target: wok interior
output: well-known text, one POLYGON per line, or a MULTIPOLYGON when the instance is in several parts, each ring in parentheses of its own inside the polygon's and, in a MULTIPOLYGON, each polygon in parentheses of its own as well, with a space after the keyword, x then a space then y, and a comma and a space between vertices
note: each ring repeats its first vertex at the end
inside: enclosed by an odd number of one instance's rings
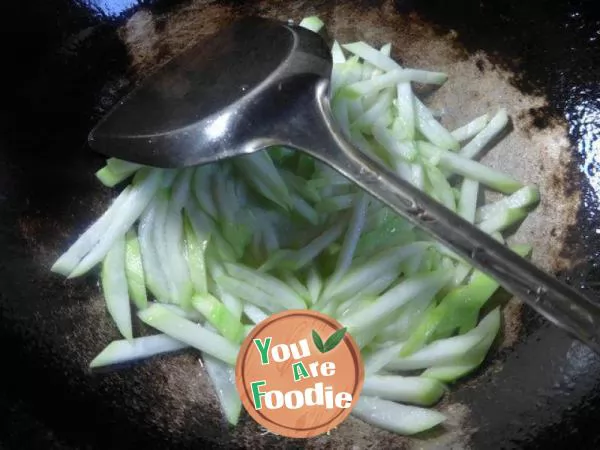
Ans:
MULTIPOLYGON (((570 267, 562 248, 575 221, 580 195, 564 189, 566 180, 573 177, 566 124, 556 116, 542 128, 535 119, 547 106, 546 98, 521 92, 511 82, 513 74, 494 64, 484 52, 466 53, 452 33, 440 32, 414 14, 399 14, 395 2, 323 2, 319 5, 279 1, 215 3, 196 0, 168 12, 142 8, 115 31, 97 28, 46 74, 33 77, 25 105, 14 110, 14 128, 1 143, 0 186, 5 194, 0 203, 3 219, 0 245, 6 252, 2 278, 2 324, 8 356, 15 370, 6 377, 18 388, 19 395, 47 425, 71 442, 83 442, 92 437, 102 447, 125 448, 142 443, 149 449, 199 444, 203 439, 244 447, 287 446, 291 443, 265 433, 246 417, 235 430, 226 427, 208 380, 192 352, 160 358, 113 373, 89 374, 86 364, 118 334, 107 316, 95 277, 65 282, 47 270, 55 259, 103 210, 117 191, 101 187, 92 175, 104 160, 88 150, 84 142, 92 123, 145 73, 189 45, 199 35, 209 33, 235 17, 254 14, 286 20, 317 13, 326 23, 331 35, 343 42, 363 40, 378 46, 391 41, 393 55, 407 66, 448 72, 449 82, 436 92, 422 93, 434 108, 443 108, 443 121, 450 129, 492 109, 505 106, 514 123, 510 134, 483 159, 492 166, 501 168, 521 181, 539 185, 543 202, 515 234, 514 241, 532 243, 535 263, 551 271, 570 267), (67 414, 53 414, 53 404, 68 404, 67 414), (80 411, 88 411, 95 419, 84 418, 80 411)), ((596 381, 584 375, 599 367, 597 359, 584 348, 545 324, 513 299, 505 310, 504 339, 490 364, 458 386, 441 407, 455 418, 444 430, 417 438, 421 446, 475 445, 524 434, 515 417, 532 418, 541 429, 563 410, 589 394, 596 381), (577 387, 567 399, 556 386, 578 379, 577 387), (551 399, 557 405, 546 411, 538 405, 551 399)), ((398 448, 413 445, 415 441, 378 430, 352 418, 328 435, 307 441, 307 446, 398 448)))

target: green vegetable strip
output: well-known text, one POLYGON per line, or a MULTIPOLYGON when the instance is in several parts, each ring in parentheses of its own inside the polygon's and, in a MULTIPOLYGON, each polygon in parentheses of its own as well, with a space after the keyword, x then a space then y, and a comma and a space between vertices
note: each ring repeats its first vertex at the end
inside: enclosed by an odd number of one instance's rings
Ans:
POLYGON ((138 312, 138 317, 149 326, 154 328, 176 339, 231 365, 235 365, 239 347, 220 335, 188 320, 178 316, 161 305, 155 304, 142 311, 138 312))
POLYGON ((514 193, 522 187, 521 183, 506 175, 475 161, 464 158, 454 153, 443 150, 428 143, 423 141, 418 141, 417 146, 421 154, 432 161, 436 161, 438 165, 457 174, 459 174, 477 181, 493 189, 506 194, 514 193))
POLYGON ((133 339, 132 332, 131 312, 130 307, 126 274, 125 269, 125 241, 122 236, 116 240, 104 259, 102 266, 101 281, 108 311, 115 323, 119 331, 125 338, 129 340, 133 339))
POLYGON ((486 113, 480 116, 463 126, 451 132, 452 135, 457 141, 462 142, 467 141, 477 135, 481 131, 485 128, 489 121, 489 114, 486 113))
POLYGON ((195 293, 200 294, 208 294, 208 286, 206 265, 205 256, 209 238, 208 234, 199 237, 194 230, 188 215, 184 215, 184 226, 187 262, 189 266, 189 272, 195 293))
POLYGON ((456 202, 450 185, 440 170, 433 166, 426 164, 424 169, 431 184, 432 188, 431 194, 438 198, 439 202, 452 211, 456 211, 456 202))
POLYGON ((113 187, 117 185, 123 181, 131 176, 134 172, 128 173, 119 173, 117 174, 110 170, 109 166, 106 166, 96 172, 96 176, 102 183, 104 185, 108 187, 113 187))
POLYGON ((527 210, 520 208, 516 209, 507 209, 499 212, 479 224, 480 229, 490 234, 496 232, 503 231, 523 219, 527 216, 527 210))
POLYGON ((211 325, 224 337, 235 343, 239 343, 243 337, 243 327, 240 321, 233 316, 226 306, 210 294, 195 295, 192 300, 193 307, 202 314, 211 325))
POLYGON ((430 406, 439 401, 446 389, 443 384, 433 378, 419 377, 406 377, 394 375, 369 375, 365 379, 361 395, 377 397, 386 400, 390 400, 424 406, 430 406))
POLYGON ((140 246, 135 229, 133 228, 126 233, 126 246, 125 267, 129 291, 132 300, 139 310, 147 307, 148 303, 144 270, 140 246))
POLYGON ((400 141, 394 136, 392 132, 385 127, 381 122, 377 122, 372 130, 374 138, 394 157, 399 157, 407 161, 413 161, 417 155, 417 152, 414 146, 400 141))
MULTIPOLYGON (((444 339, 437 340, 433 342, 409 356, 401 357, 394 360, 386 366, 386 370, 401 371, 407 371, 437 366, 447 366, 461 359, 485 338, 488 334, 493 332, 499 328, 501 317, 500 310, 496 308, 485 316, 475 328, 465 334, 444 339)), ((408 343, 401 349, 400 354, 404 356, 408 343)))
POLYGON ((300 27, 303 27, 317 33, 322 29, 325 24, 324 23, 319 17, 315 16, 311 16, 303 19, 299 24, 300 27))
POLYGON ((124 173, 131 174, 144 167, 142 164, 135 163, 112 157, 107 159, 106 164, 109 169, 115 174, 119 175, 124 173))
POLYGON ((501 109, 479 133, 466 145, 458 152, 463 157, 471 159, 477 157, 482 150, 503 130, 508 123, 508 116, 505 110, 501 109))
POLYGON ((500 321, 498 321, 496 327, 491 328, 481 342, 463 356, 452 363, 451 365, 430 367, 421 374, 421 377, 426 377, 439 380, 439 381, 452 382, 468 374, 480 366, 488 353, 492 344, 497 336, 500 328, 500 321))

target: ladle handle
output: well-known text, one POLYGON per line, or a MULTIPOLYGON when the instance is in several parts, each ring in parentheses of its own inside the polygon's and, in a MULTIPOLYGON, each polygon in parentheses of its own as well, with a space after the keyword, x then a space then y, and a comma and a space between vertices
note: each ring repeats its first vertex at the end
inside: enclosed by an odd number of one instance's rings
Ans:
POLYGON ((328 96, 328 83, 326 79, 317 88, 313 102, 317 111, 304 111, 298 123, 304 122, 302 128, 305 133, 298 133, 290 143, 324 162, 441 242, 474 266, 494 278, 506 289, 556 325, 562 328, 600 354, 600 306, 583 295, 540 269, 415 187, 374 162, 348 142, 332 117, 328 96))

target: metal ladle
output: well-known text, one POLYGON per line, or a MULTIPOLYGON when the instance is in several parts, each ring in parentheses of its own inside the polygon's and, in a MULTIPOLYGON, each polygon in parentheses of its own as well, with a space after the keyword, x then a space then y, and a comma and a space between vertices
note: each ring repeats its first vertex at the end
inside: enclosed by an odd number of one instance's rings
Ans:
POLYGON ((552 322, 600 353, 599 332, 600 307, 575 290, 547 274, 390 171, 377 164, 349 143, 332 117, 329 100, 329 82, 332 66, 330 49, 321 36, 298 26, 262 18, 247 18, 228 26, 171 61, 147 79, 103 118, 90 134, 89 141, 92 148, 107 155, 155 167, 178 168, 208 163, 261 150, 273 145, 283 145, 302 151, 327 164, 437 239, 477 268, 493 277, 505 288, 552 322))

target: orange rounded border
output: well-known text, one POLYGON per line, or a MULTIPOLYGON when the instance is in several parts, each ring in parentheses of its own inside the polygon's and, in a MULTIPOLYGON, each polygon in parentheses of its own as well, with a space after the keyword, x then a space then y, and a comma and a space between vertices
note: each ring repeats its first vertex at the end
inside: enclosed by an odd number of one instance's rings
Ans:
POLYGON ((331 317, 317 311, 303 309, 301 310, 289 310, 272 315, 255 326, 251 332, 245 339, 240 349, 236 363, 236 386, 243 405, 250 416, 258 423, 273 433, 292 438, 308 438, 317 436, 327 432, 336 427, 350 415, 353 406, 359 399, 364 382, 364 368, 361 356, 360 349, 350 334, 346 333, 342 341, 350 351, 354 362, 356 383, 352 392, 352 407, 342 410, 326 423, 308 428, 291 428, 273 421, 254 408, 251 394, 244 373, 244 366, 246 357, 253 344, 253 339, 272 323, 291 317, 306 316, 321 321, 330 327, 334 331, 343 327, 340 323, 331 317))

